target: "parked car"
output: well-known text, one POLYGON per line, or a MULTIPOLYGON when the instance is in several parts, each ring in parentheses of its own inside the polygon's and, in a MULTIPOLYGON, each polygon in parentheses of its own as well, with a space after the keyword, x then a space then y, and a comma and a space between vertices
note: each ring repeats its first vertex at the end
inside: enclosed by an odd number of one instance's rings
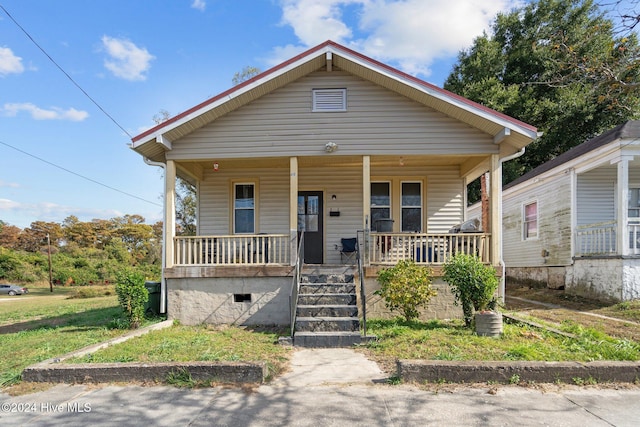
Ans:
POLYGON ((11 296, 15 295, 19 295, 26 294, 29 292, 27 288, 16 285, 10 284, 0 284, 0 294, 7 294, 11 296))

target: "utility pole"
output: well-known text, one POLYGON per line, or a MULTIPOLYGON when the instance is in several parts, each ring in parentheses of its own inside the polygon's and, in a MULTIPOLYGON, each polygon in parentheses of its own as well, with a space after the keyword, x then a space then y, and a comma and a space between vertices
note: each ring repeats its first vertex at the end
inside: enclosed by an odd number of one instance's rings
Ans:
POLYGON ((52 270, 51 254, 50 235, 48 232, 47 234, 48 254, 49 274, 49 275, 50 292, 53 292, 52 270))

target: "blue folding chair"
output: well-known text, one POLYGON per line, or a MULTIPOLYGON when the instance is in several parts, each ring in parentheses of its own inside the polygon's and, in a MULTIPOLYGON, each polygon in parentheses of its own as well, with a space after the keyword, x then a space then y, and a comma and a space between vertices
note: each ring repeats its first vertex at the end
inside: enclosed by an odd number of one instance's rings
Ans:
POLYGON ((342 238, 341 243, 342 247, 340 251, 341 257, 341 261, 344 265, 345 261, 351 264, 355 264, 357 251, 356 245, 357 245, 357 238, 342 238))

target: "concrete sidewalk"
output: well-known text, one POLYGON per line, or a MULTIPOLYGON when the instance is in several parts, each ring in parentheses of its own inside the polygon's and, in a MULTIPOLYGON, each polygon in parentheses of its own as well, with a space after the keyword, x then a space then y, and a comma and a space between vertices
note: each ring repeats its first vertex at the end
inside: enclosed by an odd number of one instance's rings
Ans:
POLYGON ((640 426, 640 388, 635 387, 625 390, 582 388, 567 385, 549 392, 512 386, 451 387, 428 390, 409 385, 387 385, 383 371, 361 354, 349 349, 295 349, 292 357, 291 370, 271 383, 252 389, 221 387, 201 389, 179 389, 171 387, 57 385, 46 391, 16 397, 0 394, 0 425, 53 426, 135 426, 142 425, 175 426, 409 426, 441 425, 454 426, 494 425, 523 427, 544 425, 563 426, 640 426))

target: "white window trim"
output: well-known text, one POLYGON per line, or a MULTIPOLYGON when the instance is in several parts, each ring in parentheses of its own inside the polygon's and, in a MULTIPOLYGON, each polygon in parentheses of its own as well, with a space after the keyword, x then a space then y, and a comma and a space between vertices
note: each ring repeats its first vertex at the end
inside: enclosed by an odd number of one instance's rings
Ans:
POLYGON ((536 199, 527 201, 522 204, 522 231, 521 235, 523 241, 532 241, 539 240, 540 232, 540 202, 536 199), (535 220, 536 224, 536 235, 532 237, 527 237, 526 207, 533 204, 536 204, 536 216, 535 220))
POLYGON ((323 89, 312 89, 312 112, 343 112, 347 111, 347 92, 346 88, 325 88, 323 89), (335 100, 331 99, 330 101, 323 101, 323 96, 328 97, 335 98, 335 100))
POLYGON ((420 208, 420 228, 419 232, 423 232, 424 218, 424 199, 424 184, 422 180, 412 180, 400 180, 400 197, 399 201, 400 213, 400 231, 404 230, 403 217, 402 212, 404 208, 420 208), (419 184, 420 188, 420 200, 421 204, 419 206, 413 205, 404 205, 402 200, 403 196, 403 183, 412 184, 419 184))
MULTIPOLYGON (((232 234, 236 235, 251 234, 257 234, 256 224, 258 215, 258 186, 256 182, 250 181, 234 181, 232 184, 232 203, 231 207, 232 225, 232 234), (253 212, 254 212, 253 219, 253 232, 246 233, 242 233, 236 232, 236 208, 235 204, 236 198, 236 187, 240 185, 253 185, 253 197, 254 201, 253 212)), ((248 210, 247 208, 242 210, 248 210)))
MULTIPOLYGON (((370 226, 373 231, 375 226, 372 214, 371 213, 372 209, 377 208, 384 209, 388 209, 389 213, 389 219, 393 219, 393 184, 391 180, 387 180, 383 179, 384 180, 371 180, 370 185, 377 184, 387 184, 389 191, 389 205, 374 205, 372 201, 370 204, 369 211, 369 215, 371 219, 371 223, 370 226)), ((373 197, 370 198, 373 199, 373 197)))

